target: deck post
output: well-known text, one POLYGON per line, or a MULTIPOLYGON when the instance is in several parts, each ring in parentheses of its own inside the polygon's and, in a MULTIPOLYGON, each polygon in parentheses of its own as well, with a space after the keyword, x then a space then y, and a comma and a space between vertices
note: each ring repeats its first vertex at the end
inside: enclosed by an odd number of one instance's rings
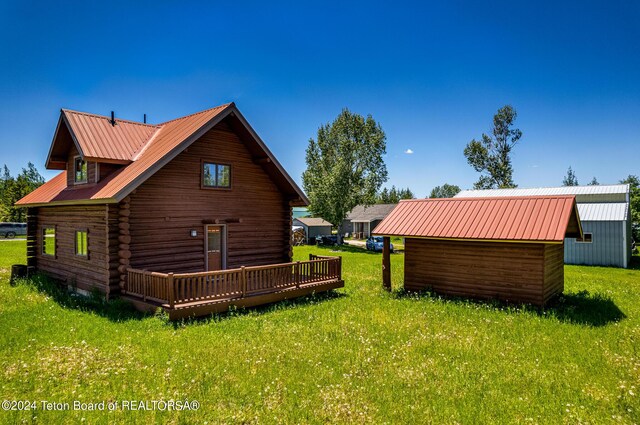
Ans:
POLYGON ((174 293, 174 275, 173 273, 169 273, 167 278, 168 300, 170 308, 173 309, 175 304, 174 293))
POLYGON ((383 239, 382 267, 382 272, 383 288, 387 291, 391 291, 391 275, 390 252, 390 237, 385 236, 383 239))
POLYGON ((295 265, 294 266, 294 278, 296 286, 298 289, 300 286, 300 261, 297 261, 295 265))
POLYGON ((338 279, 341 280, 342 280, 342 256, 339 256, 338 259, 338 279))
POLYGON ((146 272, 144 273, 143 286, 143 299, 146 303, 147 298, 147 294, 148 282, 152 276, 146 272))
POLYGON ((242 266, 241 269, 241 290, 242 292, 241 297, 243 298, 246 296, 247 286, 246 270, 245 266, 242 266))

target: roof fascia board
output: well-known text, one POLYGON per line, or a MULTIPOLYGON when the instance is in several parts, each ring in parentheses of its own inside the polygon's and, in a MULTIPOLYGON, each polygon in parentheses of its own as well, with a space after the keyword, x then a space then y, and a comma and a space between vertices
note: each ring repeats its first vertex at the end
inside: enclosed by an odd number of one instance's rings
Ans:
POLYGON ((118 203, 119 201, 113 198, 102 198, 98 199, 78 200, 51 201, 44 203, 38 203, 18 204, 15 206, 22 207, 43 207, 54 206, 77 205, 86 205, 107 204, 118 203))
POLYGON ((295 191, 303 202, 309 205, 309 200, 294 181, 291 178, 239 111, 234 103, 230 103, 224 110, 217 114, 208 122, 173 149, 164 157, 122 189, 115 197, 118 201, 123 199, 150 177, 176 157, 180 153, 201 137, 208 131, 229 115, 234 114, 254 139, 275 165, 295 191))
POLYGON ((133 161, 128 160, 108 159, 96 157, 88 156, 83 157, 84 161, 89 161, 101 163, 107 163, 121 165, 127 165, 131 163, 133 161))
MULTIPOLYGON (((45 168, 48 170, 52 162, 51 157, 55 143, 57 139, 61 124, 64 122, 67 128, 78 151, 83 158, 84 156, 70 125, 66 117, 63 109, 61 109, 60 116, 56 128, 45 163, 45 168)), ((52 161, 57 163, 59 161, 52 161)))
POLYGON ((217 114, 210 120, 193 133, 187 138, 174 148, 166 155, 146 170, 139 176, 118 192, 114 197, 118 202, 123 199, 150 177, 170 162, 184 150, 201 137, 208 131, 228 116, 233 108, 233 104, 231 104, 222 111, 217 114))
MULTIPOLYGON (((577 203, 574 196, 574 198, 572 208, 572 210, 575 215, 579 230, 580 238, 583 238, 584 236, 581 222, 580 217, 578 212, 577 203)), ((570 213, 569 216, 565 226, 565 236, 566 234, 566 230, 570 221, 571 217, 570 213)))
POLYGON ((248 131, 261 148, 266 154, 291 186, 292 186, 294 190, 307 205, 311 203, 304 193, 282 166, 259 136, 240 112, 234 104, 231 104, 232 111, 248 131))
POLYGON ((536 244, 562 244, 565 240, 560 241, 540 240, 526 240, 504 239, 483 239, 461 238, 446 238, 430 237, 412 236, 408 236, 396 234, 381 234, 373 232, 372 234, 376 236, 393 237, 399 237, 411 239, 431 240, 452 241, 479 242, 523 243, 536 244))
POLYGON ((68 129, 74 143, 80 155, 83 160, 85 157, 84 153, 82 150, 78 141, 71 125, 67 118, 64 110, 61 110, 61 114, 62 118, 67 126, 68 129))

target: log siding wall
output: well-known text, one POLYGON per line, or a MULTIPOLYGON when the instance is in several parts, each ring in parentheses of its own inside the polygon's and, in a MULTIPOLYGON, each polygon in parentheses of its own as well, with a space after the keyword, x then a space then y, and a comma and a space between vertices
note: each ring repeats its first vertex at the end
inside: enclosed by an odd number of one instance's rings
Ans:
POLYGON ((511 301, 543 304, 564 289, 563 260, 563 244, 551 245, 528 243, 450 241, 406 238, 405 243, 405 288, 409 290, 431 289, 436 292, 450 295, 480 298, 494 298, 511 301))
POLYGON ((107 207, 103 205, 96 206, 73 206, 41 207, 37 209, 37 227, 35 253, 35 260, 38 270, 85 291, 97 289, 104 293, 108 294, 109 268, 110 257, 108 247, 107 207), (55 226, 55 256, 43 255, 42 250, 43 238, 42 229, 49 226, 55 226), (88 230, 88 257, 75 256, 75 230, 88 230))
POLYGON ((291 261, 290 231, 291 227, 291 208, 288 201, 260 165, 254 162, 248 149, 235 133, 223 122, 208 132, 139 187, 130 197, 130 214, 128 218, 130 237, 130 267, 160 272, 188 273, 205 271, 205 224, 226 224, 227 268, 270 264, 291 261), (201 189, 202 161, 231 165, 231 189, 201 189), (197 230, 197 237, 190 237, 191 230, 197 230))

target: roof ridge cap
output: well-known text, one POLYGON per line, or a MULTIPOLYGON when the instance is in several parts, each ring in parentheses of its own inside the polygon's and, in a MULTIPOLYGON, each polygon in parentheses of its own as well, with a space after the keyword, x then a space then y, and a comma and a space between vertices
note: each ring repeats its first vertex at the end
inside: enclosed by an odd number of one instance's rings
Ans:
MULTIPOLYGON (((71 113, 93 117, 98 118, 103 118, 108 120, 112 119, 110 117, 98 114, 87 112, 79 111, 63 108, 60 110, 65 113, 71 113)), ((136 121, 124 119, 119 118, 115 117, 115 121, 131 124, 149 127, 159 128, 161 124, 154 124, 144 123, 136 121)))
POLYGON ((132 161, 134 161, 138 160, 140 156, 144 153, 156 138, 158 134, 162 131, 163 127, 159 126, 149 139, 142 146, 138 151, 134 153, 132 157, 132 161))
POLYGON ((490 200, 498 200, 527 199, 534 198, 538 199, 553 198, 575 198, 576 195, 572 194, 549 194, 545 195, 539 195, 517 196, 505 196, 501 197, 493 196, 462 197, 440 198, 429 198, 407 199, 400 200, 400 202, 410 202, 439 201, 457 201, 490 200))
POLYGON ((176 118, 160 123, 159 126, 163 126, 169 123, 180 120, 185 119, 190 117, 208 112, 213 110, 226 108, 230 106, 235 106, 235 102, 230 102, 225 104, 217 106, 193 113, 180 117, 176 118))

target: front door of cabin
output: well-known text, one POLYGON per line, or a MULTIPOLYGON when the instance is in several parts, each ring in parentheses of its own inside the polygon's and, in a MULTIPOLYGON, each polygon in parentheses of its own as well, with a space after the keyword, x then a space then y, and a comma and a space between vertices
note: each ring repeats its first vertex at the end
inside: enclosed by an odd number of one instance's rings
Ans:
POLYGON ((207 227, 206 249, 207 253, 207 271, 214 271, 223 269, 225 265, 224 226, 211 225, 207 227))

